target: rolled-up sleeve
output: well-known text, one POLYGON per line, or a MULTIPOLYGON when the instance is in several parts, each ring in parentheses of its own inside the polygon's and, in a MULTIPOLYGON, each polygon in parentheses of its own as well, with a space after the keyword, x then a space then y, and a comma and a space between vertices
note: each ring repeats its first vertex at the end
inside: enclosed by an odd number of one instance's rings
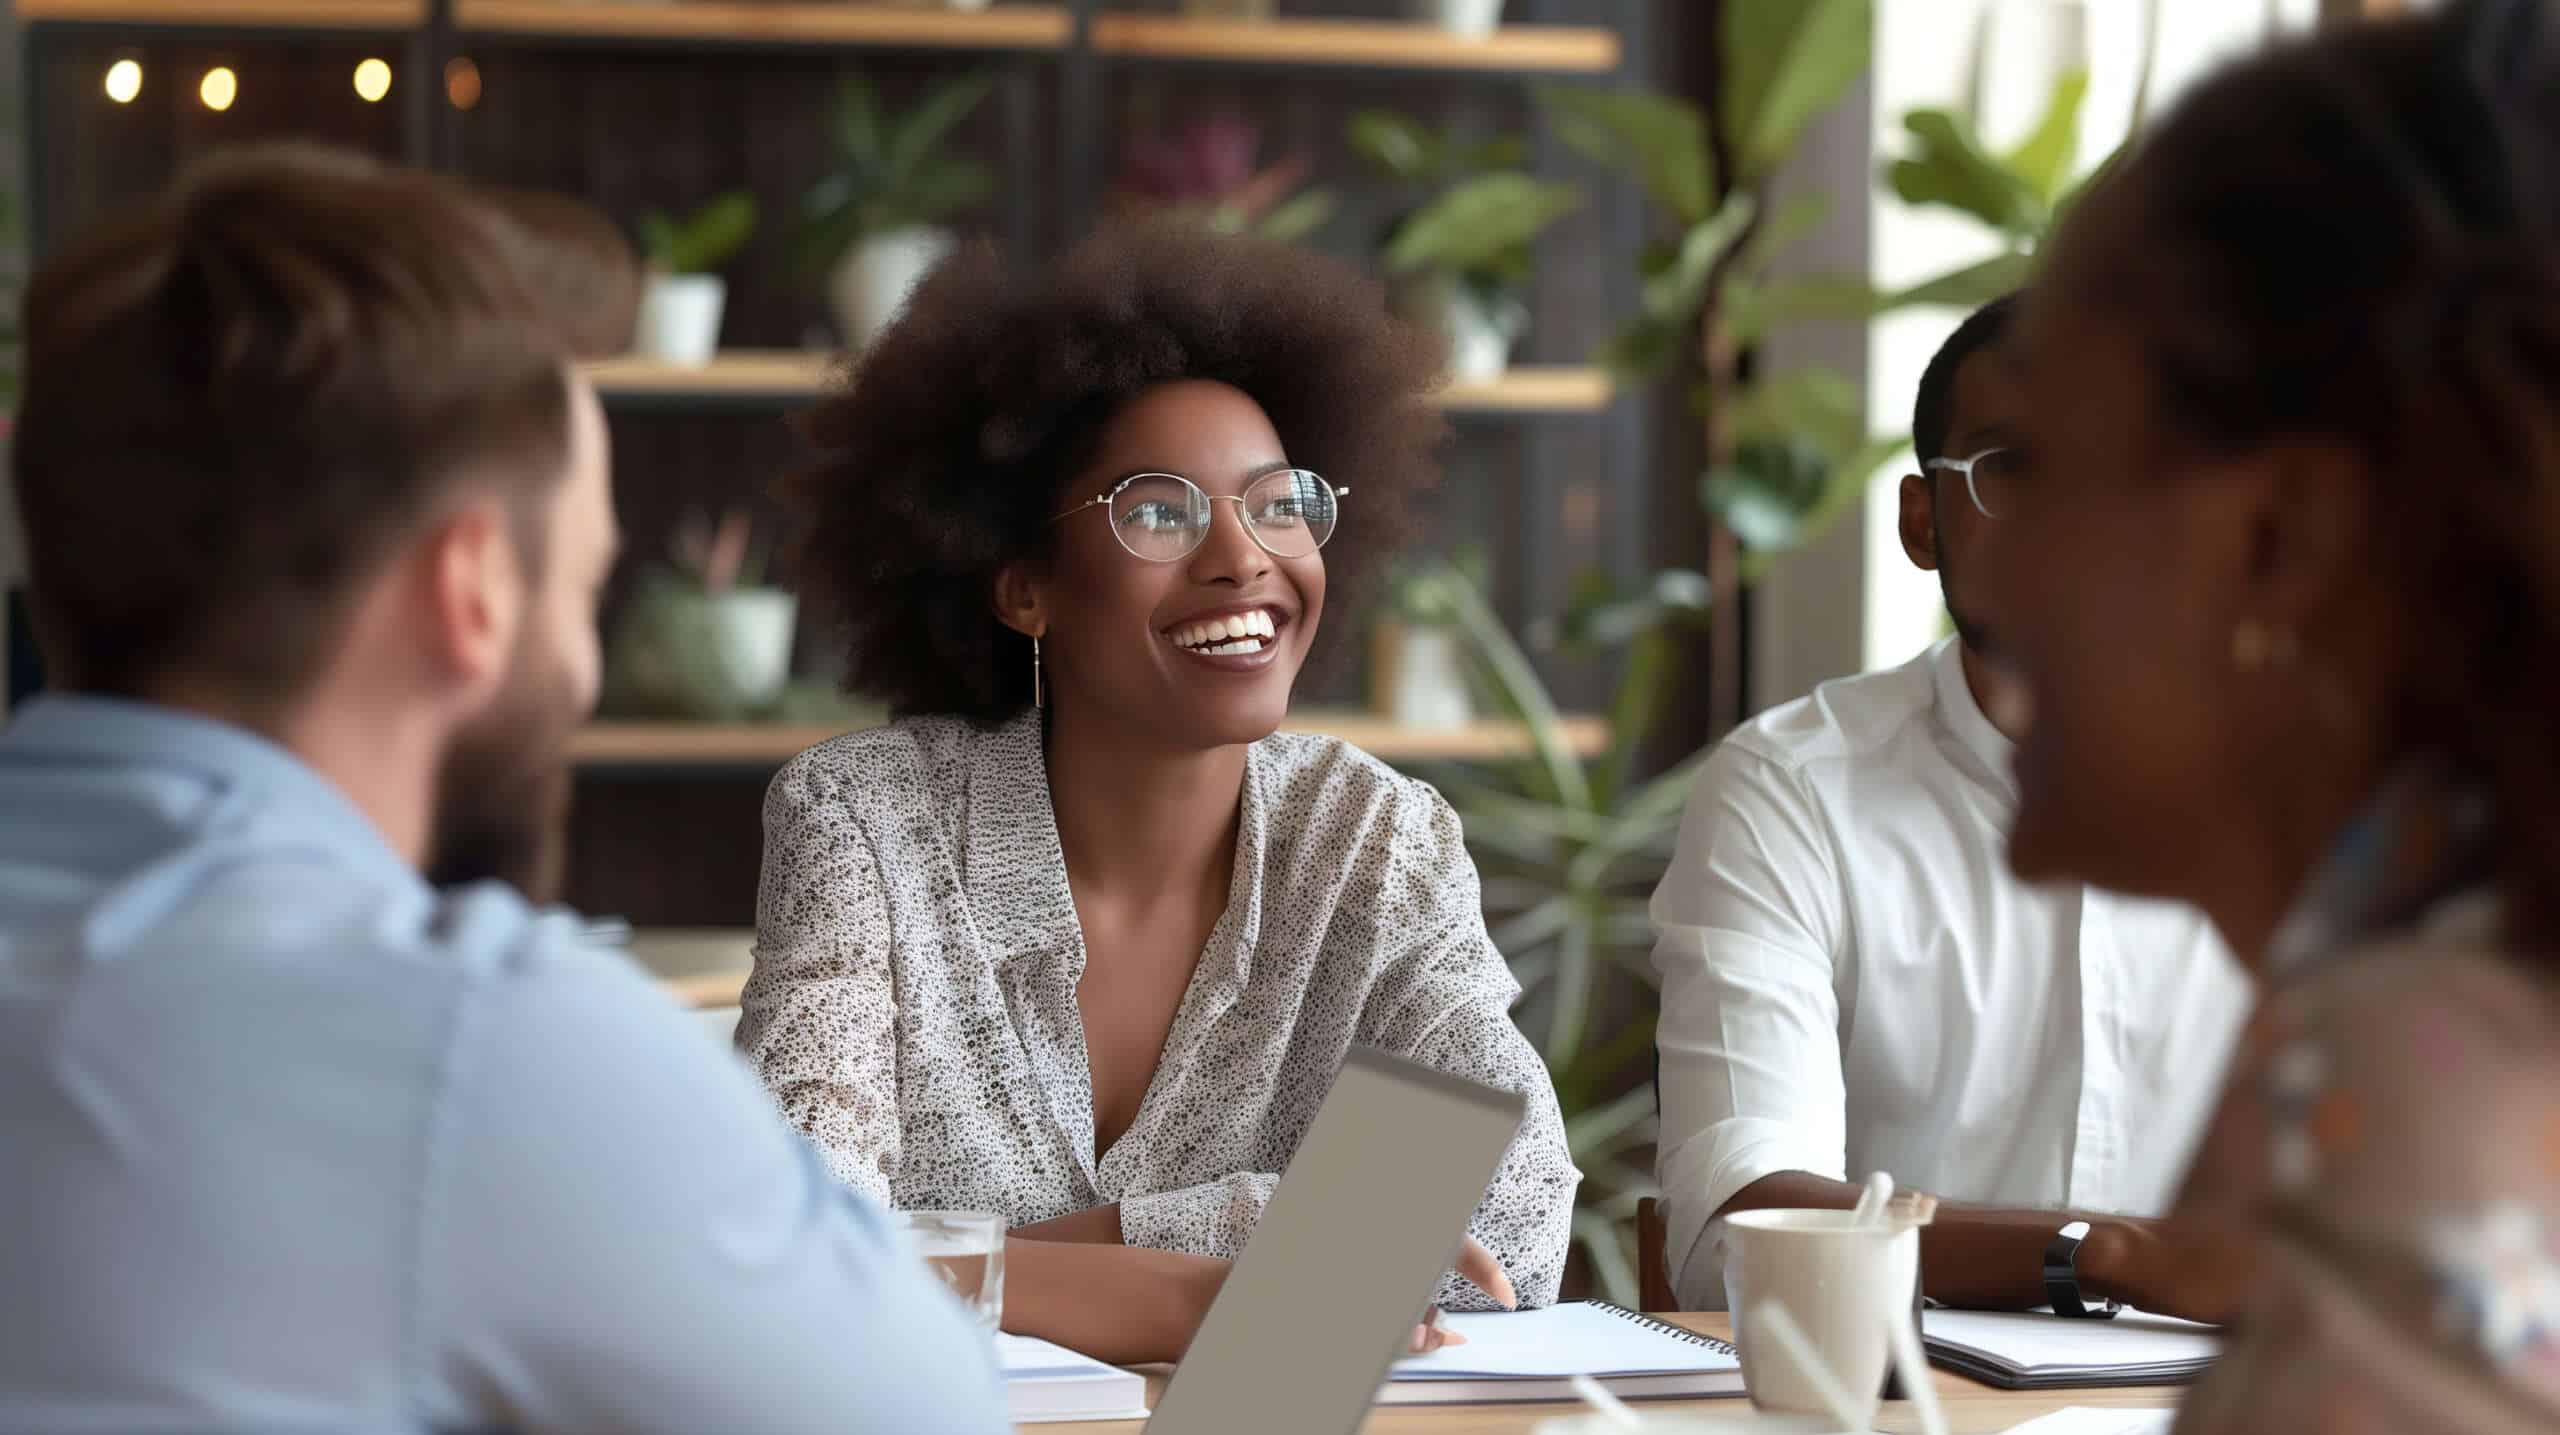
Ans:
MULTIPOLYGON (((1381 896, 1379 936, 1396 944, 1358 1024, 1361 1041, 1455 1076, 1526 1096, 1527 1113, 1470 1226, 1470 1233, 1497 1257, 1523 1307, 1550 1305, 1557 1297, 1572 1233, 1574 1195, 1581 1178, 1572 1161, 1554 1088, 1545 1064, 1509 1016, 1521 990, 1484 926, 1479 881, 1456 815, 1436 791, 1415 782, 1400 796, 1395 814, 1394 863, 1381 896)), ((1473 1286, 1453 1276, 1444 1283, 1439 1302, 1452 1309, 1486 1309, 1490 1303, 1473 1286)))
POLYGON ((1768 1175, 1789 1170, 1840 1179, 1845 1169, 1845 1108, 1835 976, 1843 925, 1840 877, 1822 816, 1796 776, 1751 750, 1728 743, 1705 762, 1683 819, 1674 858, 1652 901, 1662 999, 1658 1038, 1663 1116, 1658 1158, 1671 1275, 1685 1305, 1722 1304, 1718 1269, 1703 1239, 1711 1220, 1739 1191, 1768 1175))

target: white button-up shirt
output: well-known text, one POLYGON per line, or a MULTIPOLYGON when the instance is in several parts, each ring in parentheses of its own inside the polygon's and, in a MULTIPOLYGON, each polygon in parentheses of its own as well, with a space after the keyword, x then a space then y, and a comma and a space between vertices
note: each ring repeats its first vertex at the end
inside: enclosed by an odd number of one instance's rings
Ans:
POLYGON ((1951 638, 1902 668, 1835 681, 1736 730, 1701 769, 1671 866, 1653 901, 1662 989, 1660 1166, 1671 1274, 1686 1307, 1722 1307, 1721 1270, 1704 1232, 1716 1212, 1744 1186, 1792 1169, 1841 1180, 1877 1169, 1952 1201, 2149 1215, 2165 1210, 2215 1092, 2249 996, 2248 980, 2197 912, 2074 886, 2028 887, 2008 872, 2003 841, 2017 799, 2006 740, 1977 707, 1951 638))

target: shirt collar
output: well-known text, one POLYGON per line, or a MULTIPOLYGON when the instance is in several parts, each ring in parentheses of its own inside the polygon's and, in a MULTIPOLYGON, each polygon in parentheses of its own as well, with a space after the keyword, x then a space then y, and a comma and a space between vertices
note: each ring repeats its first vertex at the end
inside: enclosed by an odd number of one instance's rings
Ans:
POLYGON ((204 832, 310 837, 351 865, 418 878, 417 870, 390 846, 379 829, 339 787, 281 745, 238 726, 178 709, 105 696, 47 693, 22 705, 0 736, 0 764, 24 760, 82 763, 127 770, 155 769, 203 782, 210 802, 194 820, 204 832))
POLYGON ((2013 743, 1994 726, 1978 705, 1963 667, 1960 638, 1950 637, 1941 640, 1929 653, 1937 710, 1945 727, 1978 770, 1978 774, 2013 804, 2019 795, 2013 762, 2013 743))
MULTIPOLYGON (((1070 951, 1081 954, 1082 940, 1047 778, 1043 721, 1035 710, 981 735, 970 749, 962 880, 978 930, 998 962, 1070 951), (1012 838, 1001 857, 979 837, 1006 829, 1012 838)), ((1267 800, 1263 791, 1272 760, 1263 743, 1255 743, 1248 750, 1228 908, 1213 935, 1211 946, 1233 954, 1239 982, 1259 934, 1261 883, 1268 832, 1267 800)))

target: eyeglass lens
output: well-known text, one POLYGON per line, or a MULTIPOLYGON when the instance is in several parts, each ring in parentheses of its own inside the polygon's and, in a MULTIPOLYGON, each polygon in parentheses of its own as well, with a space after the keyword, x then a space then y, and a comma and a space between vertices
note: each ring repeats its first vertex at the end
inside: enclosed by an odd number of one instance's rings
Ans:
MULTIPOLYGON (((1150 561, 1175 561, 1200 548, 1212 528, 1217 501, 1186 479, 1172 474, 1141 474, 1123 483, 1112 496, 1110 511, 1114 534, 1131 554, 1150 561)), ((1338 511, 1334 489, 1320 476, 1304 470, 1282 470, 1257 478, 1241 496, 1242 515, 1249 533, 1274 557, 1308 557, 1324 545, 1336 526, 1338 511)))

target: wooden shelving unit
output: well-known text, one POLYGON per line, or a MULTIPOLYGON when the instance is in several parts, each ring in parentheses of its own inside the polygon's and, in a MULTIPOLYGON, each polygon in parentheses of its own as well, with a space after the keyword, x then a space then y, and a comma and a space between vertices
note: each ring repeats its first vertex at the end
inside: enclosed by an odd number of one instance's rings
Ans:
MULTIPOLYGON (((572 739, 571 758, 582 767, 777 767, 797 754, 842 733, 840 727, 787 724, 709 724, 603 721, 591 723, 572 739)), ((1383 760, 1395 762, 1448 761, 1494 761, 1525 756, 1532 750, 1526 729, 1515 722, 1483 721, 1448 729, 1405 727, 1385 718, 1357 712, 1307 712, 1291 720, 1289 730, 1335 736, 1383 760)), ((1586 716, 1566 719, 1569 741, 1579 754, 1592 757, 1606 748, 1610 733, 1605 719, 1586 716)))
POLYGON ((1065 7, 1045 4, 1003 5, 975 12, 869 4, 774 3, 770 0, 678 0, 674 3, 636 4, 623 0, 456 0, 455 24, 466 35, 511 35, 602 38, 623 40, 676 39, 727 42, 993 50, 1058 50, 1068 44, 1074 29, 1065 7))
POLYGON ((424 25, 427 17, 427 0, 18 0, 13 9, 20 22, 168 25, 232 28, 394 30, 424 25))
MULTIPOLYGON (((840 379, 841 357, 817 351, 737 350, 720 353, 708 366, 685 366, 639 357, 624 357, 588 363, 584 372, 607 401, 662 405, 790 405, 815 399, 840 379)), ((1438 393, 1442 407, 1459 412, 1538 414, 1600 413, 1608 409, 1615 397, 1614 385, 1604 369, 1575 366, 1523 366, 1488 382, 1453 384, 1438 393)))
POLYGON ((1456 35, 1433 26, 1398 22, 1277 18, 1258 21, 1105 12, 1095 17, 1091 33, 1096 53, 1109 57, 1226 62, 1605 75, 1621 64, 1621 41, 1614 31, 1597 27, 1511 26, 1479 39, 1456 35))

